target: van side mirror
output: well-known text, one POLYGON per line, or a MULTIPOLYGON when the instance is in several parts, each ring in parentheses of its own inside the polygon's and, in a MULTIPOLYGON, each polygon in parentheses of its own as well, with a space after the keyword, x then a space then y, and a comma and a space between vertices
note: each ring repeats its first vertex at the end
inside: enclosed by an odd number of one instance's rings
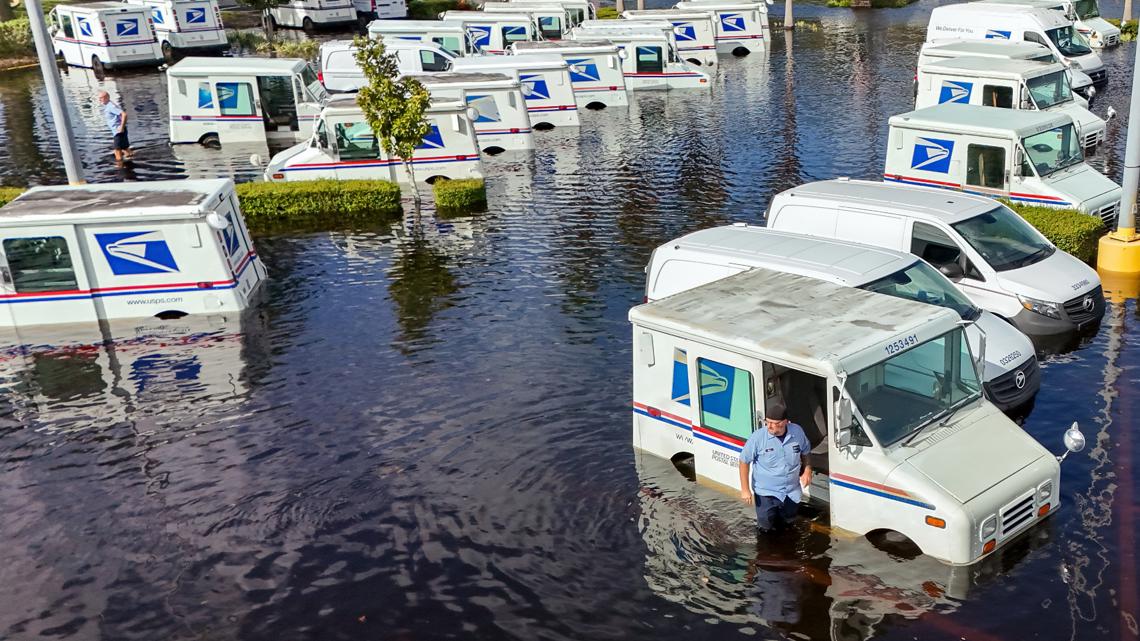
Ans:
POLYGON ((964 270, 957 261, 943 264, 938 266, 938 270, 948 279, 955 282, 959 281, 964 275, 964 270))

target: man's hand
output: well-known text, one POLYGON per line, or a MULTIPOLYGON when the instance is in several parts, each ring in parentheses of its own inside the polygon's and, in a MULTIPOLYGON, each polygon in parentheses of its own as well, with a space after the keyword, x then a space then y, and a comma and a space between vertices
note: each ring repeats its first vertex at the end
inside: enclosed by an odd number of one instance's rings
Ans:
POLYGON ((740 497, 743 502, 748 505, 754 505, 754 497, 752 492, 748 489, 743 489, 745 490, 741 490, 740 497))
POLYGON ((805 488, 810 484, 811 480, 812 471, 810 467, 805 467, 803 471, 799 477, 801 488, 805 488))

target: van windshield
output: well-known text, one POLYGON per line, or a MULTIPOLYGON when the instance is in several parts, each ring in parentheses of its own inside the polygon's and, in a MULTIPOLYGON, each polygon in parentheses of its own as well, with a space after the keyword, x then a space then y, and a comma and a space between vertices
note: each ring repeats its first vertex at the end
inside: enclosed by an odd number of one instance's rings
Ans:
POLYGON ((1003 205, 978 216, 951 225, 983 258, 996 272, 1006 271, 1031 265, 1051 256, 1057 249, 1023 219, 1003 205))
POLYGON ((1068 167, 1082 163, 1084 158, 1073 124, 1067 124, 1023 138, 1022 143, 1028 158, 1039 177, 1043 178, 1068 167))
POLYGON ((975 306, 940 273, 924 261, 921 260, 904 269, 861 286, 860 289, 952 309, 964 320, 971 321, 976 319, 982 312, 975 306))
POLYGON ((1091 53, 1091 49, 1088 45, 1088 41, 1071 25, 1048 30, 1045 33, 1061 53, 1063 55, 1067 57, 1074 57, 1086 55, 1091 53))
POLYGON ((978 398, 981 390, 973 359, 961 328, 957 328, 939 337, 917 345, 912 334, 887 344, 884 348, 889 356, 883 361, 848 377, 845 388, 880 444, 888 446, 918 431, 928 424, 947 416, 956 409, 978 398))
POLYGON ((1096 0, 1076 0, 1074 7, 1078 17, 1083 20, 1084 20, 1101 16, 1096 0))
POLYGON ((1032 100, 1038 109, 1044 110, 1073 100, 1071 87, 1067 73, 1063 69, 1055 72, 1034 78, 1027 79, 1026 84, 1032 100))

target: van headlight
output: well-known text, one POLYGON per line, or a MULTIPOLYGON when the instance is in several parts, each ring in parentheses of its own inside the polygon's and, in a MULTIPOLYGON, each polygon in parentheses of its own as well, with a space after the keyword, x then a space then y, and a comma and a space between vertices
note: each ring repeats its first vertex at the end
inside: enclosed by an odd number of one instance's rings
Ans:
POLYGON ((1070 60, 1068 61, 1070 68, 1078 69, 1078 70, 1082 69, 1081 65, 1075 60, 1070 60))
POLYGON ((1018 295, 1018 298, 1024 309, 1050 318, 1059 319, 1061 318, 1059 305, 1056 303, 1040 300, 1024 296, 1018 295))
POLYGON ((992 515, 981 523, 979 532, 980 534, 980 540, 985 541, 990 539, 995 535, 997 528, 997 515, 992 515))
POLYGON ((1036 495, 1036 504, 1040 506, 1050 501, 1053 489, 1053 483, 1051 479, 1043 483, 1038 487, 1036 495))

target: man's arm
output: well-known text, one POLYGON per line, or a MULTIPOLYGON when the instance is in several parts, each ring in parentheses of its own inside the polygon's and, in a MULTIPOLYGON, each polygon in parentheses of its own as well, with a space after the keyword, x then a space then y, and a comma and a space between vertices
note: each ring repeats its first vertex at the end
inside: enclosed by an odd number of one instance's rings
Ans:
POLYGON ((125 111, 120 108, 120 116, 119 133, 125 132, 125 128, 127 120, 127 115, 125 111))
POLYGON ((742 455, 739 465, 740 491, 741 500, 747 504, 752 505, 754 500, 750 480, 750 465, 742 455))
POLYGON ((805 487, 810 483, 812 475, 812 470, 809 457, 808 455, 801 455, 801 465, 802 471, 799 479, 801 487, 805 487))

